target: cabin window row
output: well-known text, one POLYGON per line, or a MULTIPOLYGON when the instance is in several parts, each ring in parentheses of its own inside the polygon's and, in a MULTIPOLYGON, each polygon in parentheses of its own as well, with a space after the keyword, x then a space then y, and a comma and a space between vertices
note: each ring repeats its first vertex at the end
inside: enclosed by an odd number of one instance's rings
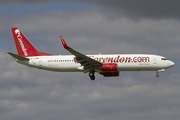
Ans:
POLYGON ((73 62, 73 60, 48 60, 48 62, 73 62))

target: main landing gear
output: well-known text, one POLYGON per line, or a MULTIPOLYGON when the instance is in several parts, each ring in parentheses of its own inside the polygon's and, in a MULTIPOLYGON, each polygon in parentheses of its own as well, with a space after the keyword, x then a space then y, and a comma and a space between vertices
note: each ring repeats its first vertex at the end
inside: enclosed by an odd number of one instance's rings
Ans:
POLYGON ((93 68, 91 71, 90 69, 89 76, 91 79, 91 80, 95 80, 94 72, 95 73, 94 69, 93 68))

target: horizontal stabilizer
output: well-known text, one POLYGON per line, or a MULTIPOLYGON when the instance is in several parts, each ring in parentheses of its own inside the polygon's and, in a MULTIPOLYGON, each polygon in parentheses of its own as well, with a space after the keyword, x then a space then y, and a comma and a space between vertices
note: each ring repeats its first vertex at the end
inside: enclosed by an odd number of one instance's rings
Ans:
POLYGON ((30 60, 28 58, 24 57, 18 55, 13 53, 7 52, 7 53, 16 59, 21 60, 30 60))

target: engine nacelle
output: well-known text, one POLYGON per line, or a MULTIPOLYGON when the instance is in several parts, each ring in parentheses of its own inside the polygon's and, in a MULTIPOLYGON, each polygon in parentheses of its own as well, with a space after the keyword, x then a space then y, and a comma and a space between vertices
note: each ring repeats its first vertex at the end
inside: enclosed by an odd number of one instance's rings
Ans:
POLYGON ((114 71, 110 72, 103 72, 99 73, 101 74, 105 77, 112 77, 119 76, 119 71, 114 71))
POLYGON ((102 65, 101 68, 102 71, 117 71, 117 63, 106 63, 102 65))
POLYGON ((117 63, 106 63, 102 65, 101 68, 102 72, 99 74, 101 74, 105 77, 112 77, 119 76, 119 71, 117 71, 117 63))

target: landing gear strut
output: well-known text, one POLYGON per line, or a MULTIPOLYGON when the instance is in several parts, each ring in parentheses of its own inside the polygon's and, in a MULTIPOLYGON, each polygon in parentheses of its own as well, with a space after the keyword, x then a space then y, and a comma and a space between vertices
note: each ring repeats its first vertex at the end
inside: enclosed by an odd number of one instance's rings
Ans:
POLYGON ((92 69, 91 71, 90 69, 89 76, 91 79, 91 80, 95 80, 94 72, 95 74, 94 69, 92 69))

